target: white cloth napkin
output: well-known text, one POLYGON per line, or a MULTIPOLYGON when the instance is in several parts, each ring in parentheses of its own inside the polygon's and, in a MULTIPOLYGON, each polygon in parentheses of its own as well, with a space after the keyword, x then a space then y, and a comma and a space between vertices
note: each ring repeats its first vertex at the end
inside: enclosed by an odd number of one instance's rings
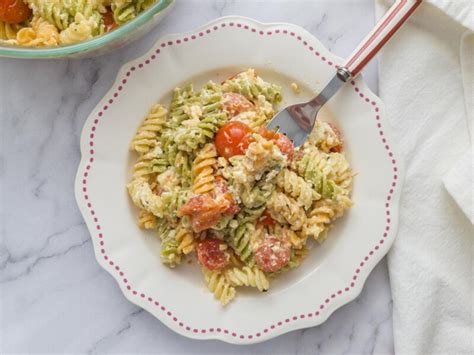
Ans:
MULTIPOLYGON (((443 179, 445 186, 449 192, 469 219, 474 225, 474 215, 472 190, 474 185, 473 167, 474 155, 472 148, 473 135, 472 130, 472 124, 474 113, 474 93, 473 89, 474 83, 474 32, 466 32, 461 41, 461 52, 460 59, 464 90, 466 116, 468 124, 468 130, 470 137, 471 147, 454 166, 448 174, 443 179)), ((474 18, 474 7, 472 15, 474 18)))
MULTIPOLYGON (((465 154, 472 152, 470 140, 461 62, 461 44, 468 29, 474 30, 472 1, 432 0, 423 3, 414 15, 379 54, 379 92, 387 107, 390 122, 394 129, 399 149, 405 161, 406 175, 400 211, 400 222, 398 236, 388 256, 388 261, 393 300, 394 351, 399 354, 471 354, 473 349, 472 310, 473 295, 472 272, 473 246, 473 226, 444 187, 443 179, 465 154)), ((388 9, 389 1, 376 0, 376 12, 379 17, 388 9)), ((463 183, 463 196, 472 194, 472 181, 463 183)))

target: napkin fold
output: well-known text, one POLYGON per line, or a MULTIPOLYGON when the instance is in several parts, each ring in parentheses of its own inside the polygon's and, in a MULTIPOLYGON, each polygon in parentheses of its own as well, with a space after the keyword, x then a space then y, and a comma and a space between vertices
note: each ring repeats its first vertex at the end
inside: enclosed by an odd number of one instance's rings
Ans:
MULTIPOLYGON (((473 139, 472 124, 474 113, 474 93, 473 89, 474 83, 474 32, 466 32, 461 40, 460 59, 461 69, 463 81, 465 102, 465 110, 471 145, 470 149, 460 158, 443 180, 446 188, 472 223, 474 224, 473 196, 472 191, 474 184, 473 164, 474 156, 472 145, 473 139)), ((472 5, 472 17, 474 17, 474 2, 472 5)))
MULTIPOLYGON (((473 287, 472 283, 473 227, 467 216, 472 211, 472 180, 464 179, 472 169, 472 147, 469 134, 470 123, 467 111, 472 109, 462 80, 472 87, 472 79, 468 79, 461 63, 467 59, 461 50, 472 51, 471 45, 465 41, 467 31, 474 29, 472 1, 455 0, 426 0, 381 52, 379 56, 379 93, 386 105, 390 123, 393 127, 400 152, 405 161, 406 176, 401 200, 399 229, 397 238, 388 256, 388 262, 393 301, 394 352, 401 354, 471 354, 473 349, 472 316, 473 287)), ((387 11, 390 1, 376 0, 376 14, 380 17, 387 11)))

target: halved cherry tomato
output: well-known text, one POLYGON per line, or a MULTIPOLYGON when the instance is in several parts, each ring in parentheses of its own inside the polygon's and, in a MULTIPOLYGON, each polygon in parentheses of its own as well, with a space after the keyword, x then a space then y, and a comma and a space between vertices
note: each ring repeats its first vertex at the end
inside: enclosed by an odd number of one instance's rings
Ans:
POLYGON ((330 148, 331 152, 342 152, 343 150, 343 138, 341 133, 339 129, 333 124, 329 122, 327 122, 330 127, 331 127, 341 144, 337 146, 330 148))
POLYGON ((287 155, 288 159, 292 160, 294 153, 294 146, 290 139, 283 134, 271 130, 267 130, 265 127, 261 127, 258 133, 263 137, 274 142, 283 154, 287 155))
POLYGON ((214 196, 217 202, 223 199, 225 204, 227 204, 230 206, 223 213, 233 215, 240 211, 240 209, 236 203, 231 192, 228 190, 228 186, 226 180, 221 176, 216 176, 215 180, 216 190, 215 188, 214 196))
POLYGON ((191 216, 191 223, 193 230, 197 233, 212 227, 217 224, 222 214, 228 210, 230 206, 230 202, 225 199, 220 199, 218 200, 209 194, 197 195, 190 198, 181 208, 178 212, 179 216, 191 216))
POLYGON ((215 137, 215 143, 217 151, 219 155, 224 157, 227 159, 235 155, 242 155, 248 147, 252 140, 252 136, 251 136, 253 132, 251 128, 245 124, 239 121, 232 121, 229 122, 221 128, 220 128, 215 137))
POLYGON ((0 21, 2 21, 11 24, 17 24, 22 22, 28 19, 31 15, 32 11, 23 0, 0 0, 0 21))
POLYGON ((107 32, 108 32, 118 27, 118 25, 115 21, 113 13, 110 7, 107 7, 107 11, 106 12, 102 14, 102 18, 107 32))
POLYGON ((223 94, 223 104, 222 106, 224 111, 228 113, 231 118, 243 112, 246 112, 254 110, 254 104, 248 100, 245 96, 237 93, 232 93, 231 92, 223 94))
POLYGON ((268 210, 265 210, 262 214, 260 218, 258 220, 259 223, 266 226, 270 226, 275 224, 275 221, 271 216, 268 210))
POLYGON ((207 238, 200 242, 197 246, 196 250, 198 259, 201 264, 210 270, 222 269, 224 267, 228 264, 230 257, 230 253, 226 249, 226 244, 221 240, 213 238, 207 238))
POLYGON ((277 137, 275 141, 274 140, 275 143, 283 154, 287 155, 287 156, 290 161, 293 157, 294 153, 294 146, 291 140, 286 136, 282 134, 278 133, 277 132, 277 137))
POLYGON ((291 244, 282 241, 275 236, 267 235, 264 239, 262 243, 255 252, 255 260, 258 266, 265 272, 273 272, 279 270, 286 265, 290 261, 291 253, 291 244))

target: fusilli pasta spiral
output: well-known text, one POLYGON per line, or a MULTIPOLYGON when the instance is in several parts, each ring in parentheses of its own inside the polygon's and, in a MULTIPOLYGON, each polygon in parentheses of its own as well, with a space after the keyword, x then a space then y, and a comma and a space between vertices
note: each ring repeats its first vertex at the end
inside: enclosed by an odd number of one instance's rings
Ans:
POLYGON ((306 222, 306 215, 304 209, 298 205, 298 204, 293 198, 289 197, 283 193, 275 190, 267 203, 267 207, 271 215, 274 219, 280 223, 284 224, 288 223, 292 229, 296 231, 301 230, 306 222))
POLYGON ((268 101, 272 104, 279 102, 282 98, 281 93, 281 89, 279 86, 265 82, 259 77, 255 73, 254 69, 250 69, 239 74, 235 77, 224 82, 223 87, 223 91, 235 92, 243 95, 249 99, 257 99, 259 95, 263 95, 267 101, 268 101))
POLYGON ((91 30, 93 35, 104 33, 105 29, 102 17, 96 6, 93 6, 91 2, 87 0, 58 0, 53 2, 49 0, 26 0, 32 9, 34 15, 43 19, 56 26, 60 30, 64 30, 68 28, 70 24, 76 21, 76 14, 80 14, 82 17, 95 23, 95 24, 91 30))
POLYGON ((183 225, 183 223, 180 223, 177 228, 176 233, 176 240, 178 244, 178 248, 177 249, 178 253, 187 254, 191 253, 194 249, 194 240, 193 233, 190 229, 183 225))
POLYGON ((263 212, 265 207, 253 208, 255 209, 246 208, 240 211, 233 220, 229 222, 227 233, 229 239, 229 243, 234 250, 235 254, 238 255, 241 261, 250 266, 254 266, 253 246, 260 237, 262 233, 261 229, 255 227, 256 220, 260 217, 263 212))
POLYGON ((313 202, 315 200, 320 198, 319 194, 314 190, 309 183, 308 183, 294 172, 288 169, 283 169, 279 174, 276 179, 276 184, 286 193, 290 196, 294 198, 298 204, 306 209, 309 209, 313 202))
POLYGON ((214 293, 215 298, 219 300, 223 306, 231 301, 235 297, 236 291, 228 279, 225 274, 220 271, 212 271, 205 268, 201 268, 205 277, 206 282, 210 291, 214 293))
POLYGON ((307 236, 312 236, 316 241, 320 242, 324 241, 327 235, 323 233, 331 223, 333 219, 339 217, 343 214, 344 210, 351 207, 351 202, 349 198, 338 202, 329 199, 325 199, 315 203, 315 206, 312 211, 308 214, 308 218, 303 230, 303 234, 307 236))
POLYGON ((158 226, 158 220, 156 216, 150 212, 149 212, 145 210, 140 210, 138 220, 138 224, 141 229, 156 229, 158 226))
POLYGON ((147 178, 153 174, 159 174, 165 172, 170 166, 167 160, 159 149, 155 149, 155 150, 139 156, 139 157, 133 168, 133 174, 132 179, 136 179, 140 177, 147 178))
POLYGON ((161 197, 154 194, 152 190, 148 181, 142 178, 138 178, 131 181, 128 185, 128 190, 133 202, 136 206, 149 212, 153 214, 158 217, 163 217, 164 205, 163 201, 161 197))
POLYGON ((25 27, 18 31, 16 38, 18 45, 35 47, 40 46, 55 46, 59 44, 59 35, 58 31, 55 26, 44 20, 39 17, 35 17, 31 22, 31 27, 25 27))
POLYGON ((225 275, 232 285, 237 286, 248 286, 257 288, 260 291, 264 291, 268 290, 269 286, 269 282, 265 275, 266 274, 256 267, 251 267, 245 266, 241 268, 234 267, 225 271, 225 275))
POLYGON ((162 105, 156 104, 152 106, 150 111, 143 122, 138 129, 136 134, 133 139, 130 145, 130 149, 142 154, 146 153, 153 149, 157 145, 159 133, 160 133, 166 121, 167 111, 162 105))
POLYGON ((112 9, 114 17, 115 22, 118 24, 122 24, 131 20, 136 17, 137 13, 137 11, 135 5, 132 1, 115 1, 113 2, 112 3, 112 9))
POLYGON ((300 249, 306 244, 307 236, 300 231, 296 232, 291 229, 286 225, 282 225, 278 223, 271 228, 270 229, 271 233, 272 233, 279 236, 283 236, 288 239, 294 249, 300 249))
POLYGON ((74 22, 70 23, 70 25, 60 33, 59 37, 61 44, 71 44, 88 40, 92 38, 96 32, 98 24, 94 19, 90 18, 86 18, 83 14, 78 12, 74 18, 74 22))
POLYGON ((192 170, 194 178, 193 187, 193 193, 198 194, 211 193, 214 189, 214 174, 217 168, 217 159, 216 161, 217 153, 215 147, 213 143, 208 143, 199 151, 193 163, 192 170))
POLYGON ((8 40, 12 42, 10 43, 16 44, 16 40, 17 32, 22 29, 20 25, 5 23, 7 22, 0 21, 0 39, 3 40, 8 40))
POLYGON ((161 250, 160 255, 162 262, 172 268, 181 263, 181 254, 178 249, 178 242, 176 239, 176 230, 169 226, 163 223, 158 230, 158 234, 161 239, 161 250))

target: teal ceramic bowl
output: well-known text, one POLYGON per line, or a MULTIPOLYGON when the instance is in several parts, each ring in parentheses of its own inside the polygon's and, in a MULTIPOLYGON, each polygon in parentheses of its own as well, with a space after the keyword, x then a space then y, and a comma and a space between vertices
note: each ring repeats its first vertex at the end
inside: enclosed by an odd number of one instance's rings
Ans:
POLYGON ((172 7, 175 0, 156 0, 156 3, 132 20, 110 32, 93 38, 89 40, 70 45, 54 47, 45 47, 39 48, 15 46, 4 43, 0 43, 0 57, 21 58, 29 59, 52 58, 68 58, 87 57, 100 55, 127 44, 148 32, 155 25, 161 20, 172 7))

